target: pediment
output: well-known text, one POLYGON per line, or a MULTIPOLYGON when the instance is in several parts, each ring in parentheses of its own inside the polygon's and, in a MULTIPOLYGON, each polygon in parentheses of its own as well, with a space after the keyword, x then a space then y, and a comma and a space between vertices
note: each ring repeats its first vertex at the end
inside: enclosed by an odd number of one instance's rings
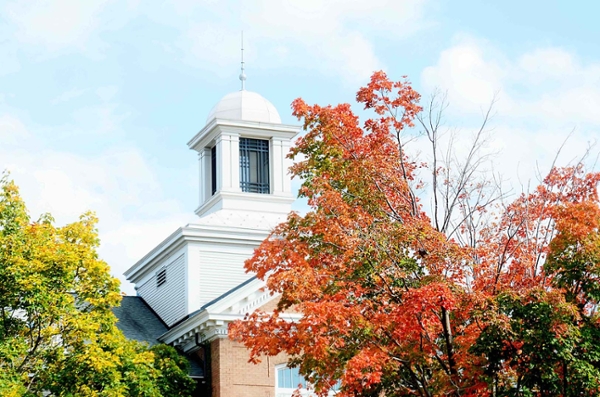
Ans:
POLYGON ((265 282, 254 277, 245 282, 205 305, 201 308, 212 314, 231 314, 243 316, 254 311, 258 307, 278 297, 266 289, 265 282))
MULTIPOLYGON (((215 338, 227 336, 228 324, 239 319, 243 319, 246 314, 251 313, 261 307, 272 308, 272 303, 279 298, 279 294, 273 294, 266 289, 265 282, 253 277, 210 302, 173 327, 159 338, 162 342, 180 347, 186 352, 194 348, 199 344, 207 342, 215 338)), ((292 321, 301 315, 287 312, 286 316, 292 321)))

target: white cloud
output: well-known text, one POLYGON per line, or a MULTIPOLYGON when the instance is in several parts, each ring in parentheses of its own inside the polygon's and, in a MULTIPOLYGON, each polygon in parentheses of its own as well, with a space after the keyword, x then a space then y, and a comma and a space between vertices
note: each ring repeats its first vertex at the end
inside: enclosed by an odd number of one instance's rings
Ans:
POLYGON ((600 79, 600 63, 582 65, 572 53, 560 48, 538 48, 524 54, 515 59, 508 59, 489 43, 468 38, 461 37, 456 44, 442 52, 436 64, 425 69, 422 74, 422 82, 426 88, 440 87, 448 90, 450 102, 453 108, 467 113, 477 111, 488 106, 495 93, 498 93, 497 109, 501 117, 523 119, 535 119, 539 122, 553 125, 557 123, 573 127, 585 123, 600 126, 600 79))
POLYGON ((441 52, 436 64, 422 71, 422 83, 429 90, 438 87, 448 90, 449 110, 447 115, 448 124, 458 126, 467 131, 481 120, 481 110, 487 108, 495 93, 498 93, 494 119, 488 125, 491 129, 490 151, 501 151, 495 162, 496 171, 500 172, 516 193, 530 184, 536 185, 539 177, 545 176, 563 142, 568 138, 556 165, 564 165, 580 160, 600 128, 600 63, 582 64, 575 55, 561 48, 538 48, 511 59, 496 49, 488 42, 467 37, 459 37, 451 47, 441 52))
POLYGON ((83 47, 89 37, 99 24, 99 14, 110 0, 90 1, 66 0, 41 0, 32 2, 12 2, 7 4, 5 11, 6 16, 16 25, 16 37, 23 42, 44 45, 51 49, 55 49, 67 46, 83 47))
POLYGON ((373 71, 384 67, 383 62, 376 56, 371 43, 365 34, 371 29, 383 27, 381 16, 395 14, 399 20, 396 29, 401 32, 402 21, 415 17, 417 13, 404 14, 396 14, 392 4, 404 3, 375 1, 368 4, 357 1, 348 1, 342 2, 317 0, 305 1, 271 2, 264 0, 251 4, 247 4, 242 13, 243 22, 250 27, 250 33, 260 40, 259 48, 275 56, 280 53, 283 42, 288 49, 286 56, 282 58, 268 59, 275 67, 291 63, 297 66, 316 70, 327 75, 336 75, 353 85, 363 82, 373 71), (381 13, 386 8, 388 13, 381 13))
POLYGON ((16 39, 11 42, 19 43, 19 49, 27 51, 37 57, 42 57, 63 50, 74 50, 83 53, 92 58, 100 58, 108 44, 100 39, 100 34, 105 31, 118 29, 137 15, 138 0, 98 0, 90 1, 68 0, 38 0, 24 1, 12 0, 4 3, 0 9, 6 22, 3 28, 5 36, 16 39))
MULTIPOLYGON (((215 71, 221 77, 229 73, 232 65, 236 65, 240 60, 240 37, 239 32, 234 33, 222 25, 211 23, 200 22, 190 26, 188 30, 178 39, 177 46, 183 51, 183 60, 189 64, 201 66, 207 65, 215 71)), ((253 59, 252 55, 247 60, 253 59)))
POLYGON ((114 99, 117 94, 119 91, 119 87, 115 85, 110 85, 112 86, 108 86, 97 88, 96 93, 100 99, 104 102, 108 102, 114 99))
MULTIPOLYGON (((118 104, 112 103, 104 103, 80 108, 76 110, 72 113, 72 118, 77 126, 84 126, 83 133, 88 134, 108 135, 121 131, 121 124, 130 114, 120 108, 118 104)), ((81 127, 63 128, 60 132, 62 136, 78 134, 82 133, 81 127)))
POLYGON ((336 72, 341 74, 347 82, 354 82, 357 84, 364 83, 374 71, 379 70, 384 68, 383 64, 377 57, 369 41, 363 35, 358 32, 351 32, 344 36, 337 37, 329 42, 326 47, 321 49, 320 55, 325 59, 330 56, 326 64, 326 68, 330 68, 329 73, 336 72))
MULTIPOLYGON (((568 88, 559 89, 546 93, 537 100, 530 101, 523 104, 518 113, 521 117, 527 113, 536 114, 540 117, 545 117, 548 122, 557 122, 575 127, 587 123, 600 127, 600 92, 600 85, 595 86, 583 86, 579 85, 568 88)), ((579 79, 571 79, 576 81, 579 79)))
MULTIPOLYGON (((16 72, 20 69, 21 66, 17 56, 17 52, 18 46, 13 42, 0 40, 0 76, 16 72)), ((0 29, 0 35, 8 35, 5 33, 6 29, 0 29)))
POLYGON ((549 172, 553 162, 560 149, 560 154, 557 159, 557 165, 562 166, 578 162, 584 154, 589 142, 589 137, 581 131, 576 131, 569 135, 570 131, 566 131, 558 127, 553 128, 543 127, 530 128, 511 126, 506 123, 494 129, 492 145, 501 152, 496 161, 498 170, 517 193, 521 191, 521 185, 526 186, 530 182, 534 187, 539 182, 538 178, 543 177, 549 172))
POLYGON ((517 61, 517 65, 520 69, 531 77, 539 81, 542 81, 548 78, 558 78, 573 75, 577 68, 572 55, 563 49, 559 48, 543 48, 532 51, 521 56, 517 61))
POLYGON ((28 138, 29 134, 26 129, 25 125, 17 118, 8 114, 0 115, 0 142, 2 142, 2 145, 9 146, 23 141, 28 138))
MULTIPOLYGON (((210 0, 195 1, 178 0, 171 3, 147 4, 134 0, 121 1, 109 0, 88 1, 66 0, 35 0, 27 2, 13 0, 6 3, 1 10, 6 17, 6 36, 15 37, 21 48, 40 57, 60 50, 74 49, 93 57, 101 57, 107 44, 101 40, 101 32, 118 28, 142 13, 148 18, 161 24, 170 26, 180 33, 176 43, 166 42, 161 44, 168 52, 178 48, 184 61, 216 73, 221 77, 224 73, 222 66, 238 62, 239 52, 239 31, 244 28, 248 34, 246 55, 250 62, 261 53, 260 62, 254 62, 255 67, 265 68, 295 66, 316 70, 327 75, 338 75, 353 85, 363 82, 375 69, 386 68, 373 49, 373 37, 405 37, 431 24, 425 11, 430 0, 295 0, 281 2, 262 0, 249 1, 229 0, 220 1, 210 0)), ((11 56, 7 71, 19 67, 16 56, 11 56)))
POLYGON ((422 74, 422 80, 427 90, 431 91, 438 87, 444 90, 448 90, 448 98, 453 107, 469 112, 480 112, 482 108, 487 108, 496 95, 503 95, 503 107, 507 106, 508 98, 504 97, 502 90, 504 77, 511 72, 502 58, 491 54, 486 54, 487 43, 470 39, 464 39, 459 43, 441 52, 437 65, 425 68, 422 74))
POLYGON ((51 100, 49 104, 56 105, 68 103, 65 108, 72 109, 70 115, 70 120, 58 128, 53 128, 52 133, 57 137, 63 138, 76 135, 114 135, 122 131, 122 124, 131 114, 129 110, 123 108, 123 104, 116 101, 120 88, 115 85, 110 85, 97 88, 94 90, 88 89, 72 88, 60 94, 51 100), (79 105, 84 103, 88 105, 79 105))
POLYGON ((534 92, 543 93, 536 98, 529 97, 526 101, 521 101, 515 109, 516 115, 523 116, 529 114, 542 116, 547 120, 551 122, 569 123, 574 126, 588 123, 600 127, 600 71, 600 63, 593 63, 586 65, 581 64, 575 55, 560 48, 545 48, 535 50, 522 56, 515 63, 516 83, 529 87, 534 92))
POLYGON ((81 97, 86 91, 87 90, 75 88, 66 91, 62 93, 50 101, 51 104, 54 105, 61 103, 68 102, 73 99, 81 97))
MULTIPOLYGON (((12 177, 21 188, 22 195, 34 219, 42 213, 49 212, 54 216, 58 225, 74 221, 84 212, 92 210, 98 215, 101 244, 99 251, 102 258, 108 262, 112 269, 112 273, 123 281, 122 273, 148 251, 165 238, 178 227, 192 220, 194 214, 183 210, 180 201, 164 199, 164 193, 153 168, 137 148, 114 148, 92 155, 82 155, 42 147, 32 132, 28 131, 25 123, 12 115, 2 115, 0 119, 0 138, 4 142, 3 132, 7 132, 18 139, 19 146, 0 145, 0 169, 9 169, 12 177)), ((122 288, 128 293, 133 293, 132 286, 125 282, 122 288)))
MULTIPOLYGON (((187 26, 178 43, 178 47, 182 50, 185 61, 221 75, 226 73, 222 67, 239 61, 240 26, 244 27, 246 39, 246 60, 256 67, 264 68, 283 67, 299 67, 320 72, 326 75, 339 76, 353 86, 363 82, 376 70, 386 67, 376 54, 370 37, 388 36, 401 37, 409 35, 428 25, 424 11, 427 0, 405 0, 399 1, 375 0, 368 2, 360 0, 296 0, 281 2, 259 0, 251 2, 205 2, 195 8, 188 2, 178 2, 179 13, 183 9, 190 15, 196 15, 195 22, 187 26), (211 22, 210 15, 226 15, 226 22, 218 24, 211 22)), ((170 16, 163 16, 163 20, 166 24, 170 16)))

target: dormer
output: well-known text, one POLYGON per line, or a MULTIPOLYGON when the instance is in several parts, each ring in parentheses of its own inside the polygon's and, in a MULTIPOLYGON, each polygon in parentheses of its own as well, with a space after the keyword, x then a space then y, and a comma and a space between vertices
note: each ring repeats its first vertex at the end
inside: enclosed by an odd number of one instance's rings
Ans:
POLYGON ((198 152, 200 173, 199 182, 199 206, 195 213, 202 218, 219 211, 236 212, 239 216, 246 217, 253 214, 268 214, 285 216, 291 211, 291 204, 294 200, 288 171, 291 161, 286 157, 290 148, 292 138, 299 132, 299 126, 283 125, 278 113, 272 104, 259 94, 245 90, 241 90, 225 96, 215 105, 209 114, 205 125, 188 144, 190 148, 198 152))

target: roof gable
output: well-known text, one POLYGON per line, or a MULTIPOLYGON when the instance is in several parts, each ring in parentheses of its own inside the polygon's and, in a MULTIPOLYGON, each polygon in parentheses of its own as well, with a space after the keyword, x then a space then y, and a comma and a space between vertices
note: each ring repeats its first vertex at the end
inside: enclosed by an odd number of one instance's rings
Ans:
MULTIPOLYGON (((188 318, 177 324, 158 339, 162 342, 179 346, 185 351, 191 350, 198 341, 205 342, 220 337, 227 337, 228 323, 244 318, 245 314, 250 313, 269 302, 278 298, 280 294, 274 294, 267 290, 265 282, 253 276, 243 283, 228 291, 214 300, 206 304, 199 310, 191 314, 188 318)), ((292 320, 299 318, 300 314, 286 313, 286 317, 292 320)))

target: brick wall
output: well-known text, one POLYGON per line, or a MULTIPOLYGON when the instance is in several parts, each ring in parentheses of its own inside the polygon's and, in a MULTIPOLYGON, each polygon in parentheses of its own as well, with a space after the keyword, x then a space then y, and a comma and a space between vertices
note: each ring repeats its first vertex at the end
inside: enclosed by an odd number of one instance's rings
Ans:
POLYGON ((271 312, 276 308, 278 303, 280 299, 279 297, 274 298, 276 299, 272 299, 256 309, 257 310, 258 310, 266 312, 271 312))
MULTIPOLYGON (((256 309, 262 311, 267 312, 271 312, 276 308, 278 303, 280 299, 279 297, 274 298, 276 299, 272 299, 256 309)), ((297 307, 298 306, 294 305, 288 309, 283 312, 285 313, 298 313, 297 307)))
POLYGON ((252 364, 248 362, 249 352, 244 346, 236 342, 224 338, 211 341, 211 353, 212 397, 274 397, 275 391, 275 366, 287 363, 287 358, 284 354, 273 357, 264 357, 259 364, 252 364))

